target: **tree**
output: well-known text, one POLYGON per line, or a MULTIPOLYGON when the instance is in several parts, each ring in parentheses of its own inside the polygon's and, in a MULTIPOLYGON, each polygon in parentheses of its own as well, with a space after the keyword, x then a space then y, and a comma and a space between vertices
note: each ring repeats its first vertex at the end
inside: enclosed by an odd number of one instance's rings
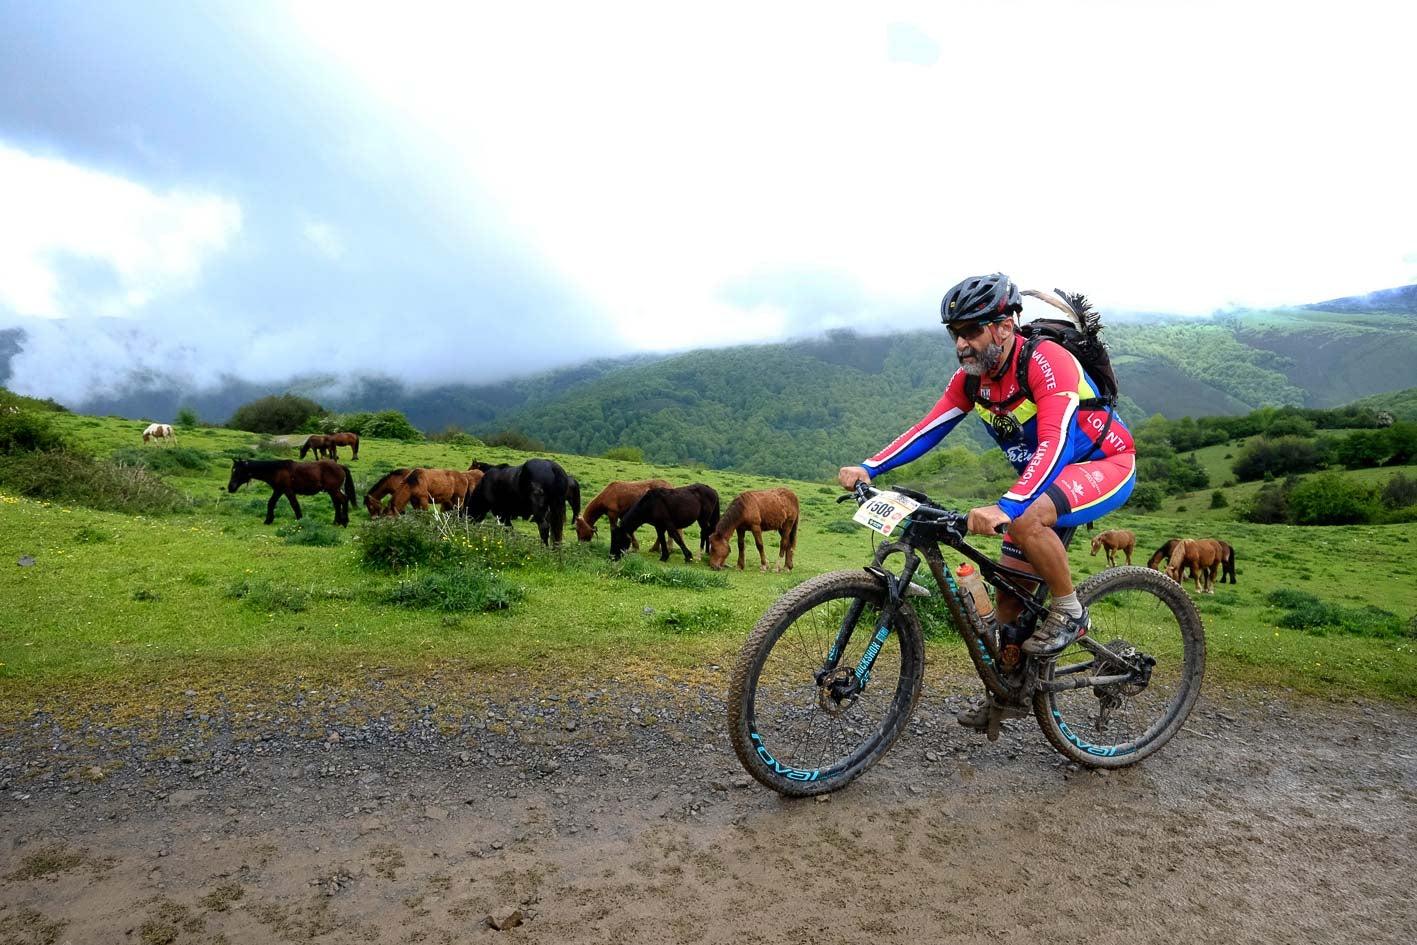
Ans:
POLYGON ((196 411, 190 407, 184 406, 177 411, 176 420, 177 425, 186 429, 190 429, 194 428, 200 424, 200 420, 196 411))
POLYGON ((286 434, 297 431, 311 419, 325 413, 325 409, 312 400, 288 393, 260 398, 237 408, 225 425, 228 428, 272 435, 286 434))
POLYGON ((1340 474, 1330 472, 1308 478, 1292 489, 1287 498, 1290 513, 1295 523, 1301 525, 1331 525, 1362 524, 1374 521, 1378 514, 1378 503, 1374 490, 1340 474))

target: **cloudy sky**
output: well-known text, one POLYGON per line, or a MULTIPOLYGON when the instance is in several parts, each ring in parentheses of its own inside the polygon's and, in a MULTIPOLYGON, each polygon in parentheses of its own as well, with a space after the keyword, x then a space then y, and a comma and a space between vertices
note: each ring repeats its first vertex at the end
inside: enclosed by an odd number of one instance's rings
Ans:
POLYGON ((27 332, 9 387, 73 404, 156 372, 197 388, 230 376, 267 383, 310 372, 478 383, 598 356, 780 339, 838 326, 912 328, 932 325, 941 292, 964 275, 1003 269, 1025 286, 1082 289, 1107 308, 1206 314, 1225 307, 1302 303, 1417 282, 1417 135, 1413 125, 1410 3, 999 0, 907 3, 382 3, 246 0, 0 0, 0 326, 27 332))

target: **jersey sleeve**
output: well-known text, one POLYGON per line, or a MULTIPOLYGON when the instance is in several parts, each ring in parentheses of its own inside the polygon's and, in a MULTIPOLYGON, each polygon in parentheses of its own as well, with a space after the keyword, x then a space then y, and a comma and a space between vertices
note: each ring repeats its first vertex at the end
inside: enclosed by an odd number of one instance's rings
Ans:
POLYGON ((1068 435, 1079 435, 1073 422, 1081 400, 1096 395, 1076 357, 1053 341, 1043 341, 1035 346, 1027 368, 1028 384, 1037 408, 1036 421, 1037 445, 1034 454, 1017 481, 997 504, 1011 518, 1016 518, 1044 493, 1069 461, 1073 451, 1068 435))
POLYGON ((964 391, 965 374, 961 369, 954 374, 941 397, 920 421, 871 458, 861 463, 872 479, 881 473, 898 467, 918 458, 938 444, 972 409, 970 401, 964 391))

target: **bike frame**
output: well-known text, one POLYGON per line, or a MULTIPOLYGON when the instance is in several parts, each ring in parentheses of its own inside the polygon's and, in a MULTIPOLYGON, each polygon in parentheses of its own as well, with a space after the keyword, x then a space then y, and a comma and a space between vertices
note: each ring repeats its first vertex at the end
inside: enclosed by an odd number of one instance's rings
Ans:
MULTIPOLYGON (((991 639, 974 607, 973 596, 960 590, 939 547, 943 542, 976 564, 986 582, 1017 597, 1025 607, 1020 621, 1027 627, 1046 613, 1047 587, 1040 578, 1009 570, 964 541, 960 516, 949 512, 938 522, 909 520, 900 539, 880 541, 867 571, 881 580, 888 596, 872 641, 853 670, 853 679, 832 682, 831 695, 839 701, 865 689, 876 657, 889 635, 891 622, 911 592, 912 582, 923 558, 949 610, 953 623, 965 642, 974 667, 987 689, 1001 702, 1020 704, 1035 690, 1056 691, 1129 682, 1147 669, 1108 653, 1110 662, 1128 664, 1128 673, 1100 676, 1081 676, 1091 663, 1055 667, 1047 679, 1038 670, 1049 661, 1026 657, 1019 665, 1024 671, 1009 673, 1020 681, 1014 684, 1000 671, 998 642, 991 639), (885 560, 894 554, 904 555, 904 564, 897 575, 885 567, 885 560), (1032 592, 1022 588, 1021 580, 1036 585, 1032 592)), ((819 686, 838 669, 839 660, 856 628, 862 610, 859 602, 846 613, 827 658, 816 677, 819 686)), ((1086 636, 1078 642, 1098 656, 1106 648, 1086 636)), ((1067 528, 1059 531, 1065 547, 1069 544, 1075 529, 1067 528)))

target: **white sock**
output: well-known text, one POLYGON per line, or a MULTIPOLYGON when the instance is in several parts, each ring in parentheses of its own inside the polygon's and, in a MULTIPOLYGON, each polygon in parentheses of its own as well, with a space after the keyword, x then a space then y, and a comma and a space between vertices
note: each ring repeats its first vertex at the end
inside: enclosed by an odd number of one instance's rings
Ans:
POLYGON ((1074 592, 1068 595, 1053 598, 1051 609, 1065 614, 1071 617, 1080 617, 1084 611, 1074 592))

